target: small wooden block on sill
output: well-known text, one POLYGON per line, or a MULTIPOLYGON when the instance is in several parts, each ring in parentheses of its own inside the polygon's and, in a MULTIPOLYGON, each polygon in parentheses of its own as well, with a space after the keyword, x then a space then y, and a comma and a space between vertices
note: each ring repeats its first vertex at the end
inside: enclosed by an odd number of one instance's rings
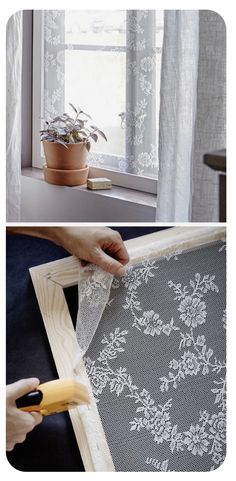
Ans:
POLYGON ((112 183, 110 179, 104 178, 89 178, 87 181, 87 188, 91 190, 98 190, 111 189, 112 187, 112 183))

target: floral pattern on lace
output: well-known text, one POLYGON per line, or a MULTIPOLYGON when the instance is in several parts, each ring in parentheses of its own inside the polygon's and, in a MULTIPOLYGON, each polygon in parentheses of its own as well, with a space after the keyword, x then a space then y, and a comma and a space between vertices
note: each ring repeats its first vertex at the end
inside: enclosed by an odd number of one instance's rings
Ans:
POLYGON ((157 175, 157 130, 156 117, 157 119, 156 105, 157 87, 156 89, 157 73, 157 64, 162 48, 156 45, 155 30, 152 26, 156 24, 156 11, 140 11, 127 11, 127 87, 132 101, 127 103, 126 110, 126 155, 127 171, 140 175, 144 173, 157 175))
MULTIPOLYGON (((153 299, 153 308, 147 310, 140 296, 141 291, 158 277, 162 278, 163 266, 176 265, 183 255, 180 251, 175 251, 158 261, 148 260, 137 266, 129 268, 125 277, 113 279, 109 310, 115 300, 116 292, 120 292, 120 310, 126 313, 127 318, 126 327, 122 328, 116 324, 109 332, 104 324, 99 353, 93 359, 88 351, 84 360, 95 398, 99 405, 109 394, 122 399, 124 409, 128 401, 130 419, 127 419, 127 431, 139 437, 141 432, 146 434, 154 446, 165 446, 165 457, 161 457, 162 451, 156 451, 157 456, 144 459, 142 470, 151 469, 160 471, 175 470, 175 463, 178 453, 196 459, 203 459, 209 470, 217 468, 225 459, 226 430, 226 365, 225 360, 216 355, 208 334, 209 313, 221 294, 218 275, 207 272, 190 272, 188 283, 181 282, 178 275, 179 270, 175 268, 176 276, 165 280, 164 290, 171 298, 173 308, 168 320, 157 308, 158 304, 153 299), (134 335, 139 337, 139 342, 150 339, 150 350, 154 347, 154 339, 159 343, 161 338, 170 339, 170 346, 175 342, 176 348, 176 358, 171 359, 166 355, 166 374, 163 368, 163 375, 155 380, 155 390, 149 387, 146 377, 140 384, 139 374, 122 363, 122 359, 134 335), (208 404, 193 412, 191 419, 179 421, 175 414, 179 412, 176 395, 183 385, 194 387, 195 379, 209 377, 208 388, 208 404)), ((224 338, 224 324, 222 320, 216 328, 220 330, 220 335, 224 338)), ((214 247, 214 256, 219 250, 219 243, 214 247)), ((222 307, 222 316, 218 319, 223 319, 226 311, 222 307)), ((221 249, 220 256, 225 251, 221 249)), ((161 344, 158 344, 161 352, 161 344)))
POLYGON ((204 375, 208 374, 210 370, 219 373, 227 368, 225 362, 216 358, 212 359, 214 352, 206 343, 206 339, 204 335, 194 335, 194 329, 206 322, 207 314, 207 309, 206 302, 201 299, 210 291, 218 293, 220 288, 214 283, 215 277, 207 274, 201 277, 200 273, 195 273, 194 280, 189 280, 189 286, 182 287, 180 283, 176 284, 171 280, 168 283, 169 288, 173 289, 175 294, 174 300, 179 301, 178 310, 180 313, 180 320, 190 329, 186 332, 180 331, 181 340, 180 338, 179 351, 185 349, 179 360, 173 359, 169 364, 169 368, 174 370, 169 372, 168 377, 163 376, 161 379, 162 382, 160 387, 161 391, 168 391, 170 386, 177 388, 177 383, 184 379, 188 375, 192 376, 200 373, 204 375))
MULTIPOLYGON (((157 73, 161 69, 157 69, 157 64, 160 64, 162 48, 161 44, 156 45, 156 28, 163 32, 163 19, 160 21, 160 15, 156 16, 156 10, 127 10, 127 19, 126 30, 127 34, 126 57, 126 98, 131 100, 126 104, 123 126, 126 130, 126 153, 125 158, 117 156, 116 166, 122 171, 130 172, 139 175, 145 174, 157 176, 158 168, 157 136, 158 125, 157 121, 158 115, 156 108, 158 96, 157 73)), ((48 119, 52 118, 64 111, 64 104, 65 88, 64 84, 65 76, 65 15, 63 10, 44 10, 43 13, 44 35, 44 103, 42 117, 48 119)), ((91 154, 89 163, 94 166, 103 166, 104 162, 103 156, 98 154, 91 154)), ((116 52, 118 47, 111 47, 111 51, 116 52)), ((74 45, 68 45, 71 51, 74 45)), ((107 48, 100 46, 101 51, 107 48)))
MULTIPOLYGON (((123 283, 127 290, 124 304, 122 305, 123 309, 130 310, 133 317, 133 322, 132 326, 143 332, 144 334, 154 336, 163 333, 169 336, 172 330, 180 330, 174 323, 174 319, 172 317, 166 324, 161 320, 159 314, 153 310, 147 311, 142 311, 141 304, 138 298, 139 296, 138 289, 143 283, 147 284, 149 279, 154 277, 154 271, 159 268, 155 261, 145 261, 140 268, 134 269, 130 267, 126 275, 121 279, 121 283, 123 283)), ((113 288, 118 288, 120 284, 116 278, 113 284, 113 288)), ((172 256, 177 260, 176 252, 169 255, 169 260, 172 256)))
POLYGON ((52 118, 64 111, 64 50, 58 50, 59 46, 64 44, 64 10, 46 10, 43 12, 44 26, 44 107, 43 118, 48 119, 52 118))

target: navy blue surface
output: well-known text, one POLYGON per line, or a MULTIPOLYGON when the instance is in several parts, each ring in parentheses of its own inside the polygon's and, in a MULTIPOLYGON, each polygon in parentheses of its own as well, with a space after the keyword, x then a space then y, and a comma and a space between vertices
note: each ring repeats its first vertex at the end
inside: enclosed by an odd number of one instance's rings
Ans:
MULTIPOLYGON (((65 257, 69 255, 65 250, 46 240, 20 235, 7 235, 7 272, 6 276, 7 282, 6 288, 7 296, 6 303, 7 307, 6 344, 7 357, 6 361, 7 367, 6 375, 7 383, 11 383, 23 378, 32 377, 38 377, 42 383, 58 377, 56 369, 39 309, 28 269, 33 266, 38 265, 65 257)), ((16 445, 13 451, 8 453, 7 457, 11 465, 20 471, 84 471, 83 466, 68 413, 62 413, 44 418, 43 423, 27 435, 26 442, 16 445)), ((113 230, 118 230, 124 240, 156 231, 162 229, 155 227, 114 227, 113 230)))

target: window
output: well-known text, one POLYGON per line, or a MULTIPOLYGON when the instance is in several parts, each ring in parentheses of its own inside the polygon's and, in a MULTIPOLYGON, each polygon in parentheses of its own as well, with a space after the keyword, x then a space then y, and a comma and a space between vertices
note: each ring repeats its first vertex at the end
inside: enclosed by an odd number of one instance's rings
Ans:
POLYGON ((38 137, 38 132, 42 125, 42 119, 47 119, 70 109, 69 102, 79 106, 90 114, 94 122, 105 132, 108 139, 107 144, 102 138, 98 143, 93 145, 89 158, 90 165, 97 167, 156 179, 158 170, 157 148, 159 105, 159 92, 163 30, 163 11, 87 10, 47 10, 43 11, 34 11, 34 17, 33 124, 33 165, 40 168, 43 162, 38 137))

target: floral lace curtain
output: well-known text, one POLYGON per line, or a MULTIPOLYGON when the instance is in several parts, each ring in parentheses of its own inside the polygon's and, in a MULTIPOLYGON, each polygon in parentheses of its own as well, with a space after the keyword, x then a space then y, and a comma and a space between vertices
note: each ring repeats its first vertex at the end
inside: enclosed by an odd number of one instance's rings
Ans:
MULTIPOLYGON (((123 171, 141 175, 157 176, 158 168, 157 154, 158 124, 158 115, 157 108, 158 100, 157 79, 157 60, 160 65, 161 47, 156 45, 156 10, 145 10, 139 11, 131 10, 126 12, 126 111, 121 119, 122 124, 126 131, 126 153, 125 158, 117 156, 117 168, 123 171)), ((64 102, 65 89, 64 84, 65 34, 65 15, 63 10, 45 10, 43 14, 44 30, 44 50, 43 67, 44 71, 43 118, 50 118, 60 113, 65 109, 64 102)), ((92 165, 103 166, 104 161, 101 154, 91 152, 90 156, 92 165)), ((82 65, 74 65, 74 69, 81 69, 82 65)))
POLYGON ((154 10, 144 11, 132 11, 127 11, 127 45, 126 94, 127 98, 126 113, 126 153, 127 171, 136 174, 157 174, 157 124, 156 97, 158 93, 156 89, 156 57, 159 51, 156 47, 156 13, 154 10))
MULTIPOLYGON (((174 251, 161 259, 143 262, 130 268, 123 278, 114 278, 111 288, 110 296, 95 335, 84 358, 85 363, 116 470, 121 471, 208 471, 216 469, 224 460, 226 444, 226 391, 225 334, 226 322, 225 299, 225 243, 221 241, 203 247, 185 251, 174 251)), ((90 311, 97 303, 96 293, 104 289, 104 278, 92 274, 83 285, 81 294, 90 311)))
POLYGON ((64 24, 65 18, 63 10, 49 10, 44 12, 43 18, 44 38, 44 56, 43 63, 44 67, 43 71, 44 75, 44 81, 43 104, 44 118, 49 119, 54 117, 64 111, 64 60, 65 52, 63 47, 65 41, 64 24))

